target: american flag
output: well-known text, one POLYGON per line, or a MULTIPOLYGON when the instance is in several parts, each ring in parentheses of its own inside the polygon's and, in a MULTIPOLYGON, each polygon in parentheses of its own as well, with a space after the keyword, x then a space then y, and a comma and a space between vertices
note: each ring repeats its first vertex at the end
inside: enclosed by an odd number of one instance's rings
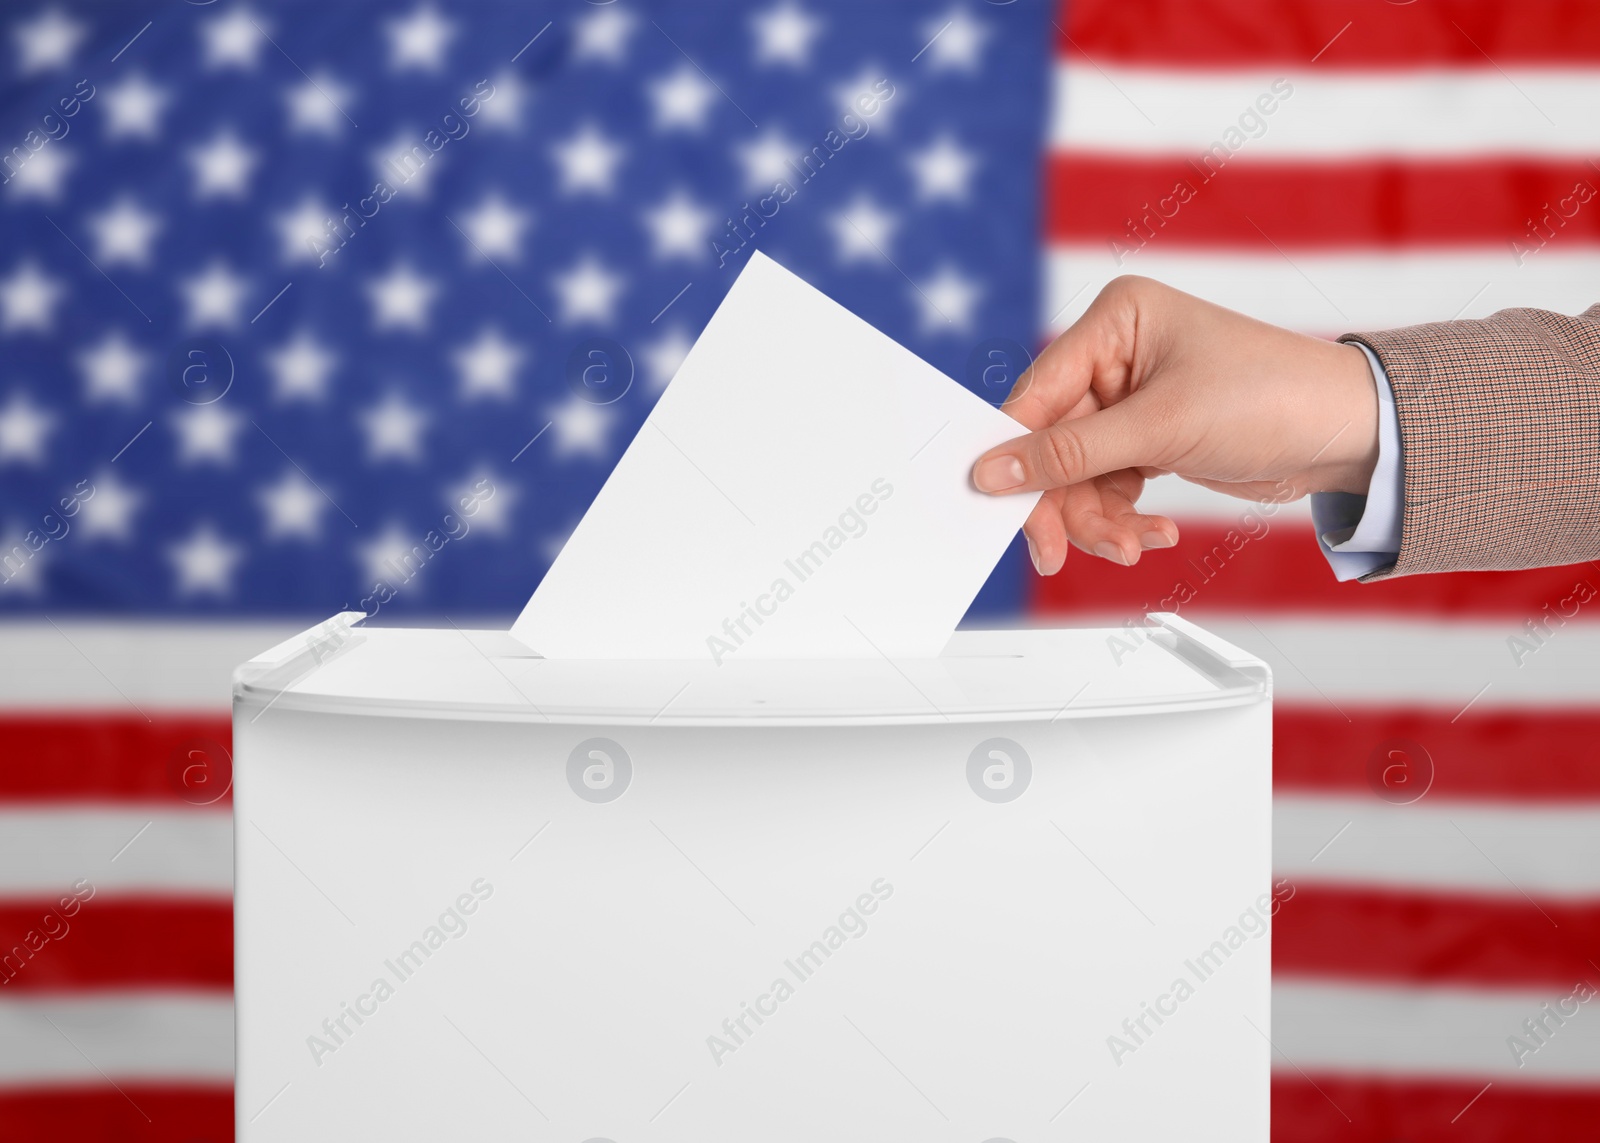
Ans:
MULTIPOLYGON (((994 346, 1033 346, 1074 318, 1112 275, 1139 272, 1281 324, 1324 335, 1536 304, 1572 313, 1596 300, 1600 206, 1579 204, 1578 184, 1600 186, 1600 12, 1560 1, 1388 4, 1373 0, 820 3, 219 3, 16 3, 0 15, 0 476, 0 673, 0 1119, 0 1139, 224 1139, 233 1133, 228 678, 234 664, 336 611, 359 608, 430 532, 446 540, 381 603, 382 621, 505 624, 522 604, 749 253, 760 247, 952 376, 989 393, 994 346), (468 534, 451 536, 446 514, 487 487, 468 534), (856 100, 885 80, 894 92, 868 115, 856 100), (781 178, 797 192, 775 209, 768 193, 781 178)), ((1558 1024, 1546 1016, 1600 970, 1600 769, 1591 758, 1598 642, 1574 591, 1600 568, 1337 586, 1317 553, 1304 507, 1254 508, 1159 481, 1149 496, 1179 519, 1185 541, 1128 571, 1075 557, 1061 576, 1040 582, 1014 550, 974 608, 973 622, 1120 622, 1152 609, 1178 610, 1267 657, 1278 671, 1276 873, 1297 887, 1276 923, 1274 1136, 1296 1140, 1584 1138, 1600 1120, 1600 1014, 1586 1001, 1558 1024)))

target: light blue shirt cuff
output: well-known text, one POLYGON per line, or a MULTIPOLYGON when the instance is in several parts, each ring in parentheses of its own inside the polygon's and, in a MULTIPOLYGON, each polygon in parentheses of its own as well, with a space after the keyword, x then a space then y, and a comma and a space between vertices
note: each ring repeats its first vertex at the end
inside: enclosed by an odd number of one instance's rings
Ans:
POLYGON ((1377 391, 1379 407, 1378 428, 1379 442, 1378 457, 1366 497, 1345 493, 1314 493, 1311 497, 1311 510, 1319 544, 1338 581, 1345 582, 1393 565, 1400 550, 1403 515, 1404 467, 1398 418, 1389 381, 1380 360, 1364 345, 1353 343, 1367 357, 1377 391))

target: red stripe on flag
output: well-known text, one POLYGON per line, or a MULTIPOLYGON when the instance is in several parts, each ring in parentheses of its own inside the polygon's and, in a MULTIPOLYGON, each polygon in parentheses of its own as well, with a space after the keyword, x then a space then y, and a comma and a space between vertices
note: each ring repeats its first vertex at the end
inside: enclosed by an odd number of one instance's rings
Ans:
POLYGON ((1137 273, 1137 251, 1146 243, 1169 247, 1227 247, 1230 252, 1271 252, 1277 247, 1312 249, 1478 244, 1504 249, 1511 269, 1519 249, 1529 258, 1541 248, 1600 242, 1600 211, 1581 208, 1600 191, 1600 164, 1573 159, 1541 161, 1509 158, 1439 161, 1252 161, 1206 166, 1206 154, 1146 158, 1070 153, 1054 155, 1049 164, 1046 227, 1049 241, 1103 244, 1110 251, 1126 250, 1125 269, 1137 273))
POLYGON ((1593 1139, 1600 1119, 1600 1086, 1562 1087, 1495 1083, 1486 1089, 1487 1080, 1410 1080, 1322 1075, 1305 1077, 1291 1070, 1275 1072, 1271 1083, 1272 1139, 1277 1143, 1502 1143, 1528 1143, 1535 1140, 1570 1141, 1593 1139))
POLYGON ((1600 902, 1540 901, 1537 906, 1520 897, 1502 899, 1453 894, 1400 892, 1328 886, 1299 886, 1293 898, 1285 902, 1273 922, 1273 976, 1302 976, 1396 983, 1479 985, 1492 988, 1549 987, 1567 995, 1580 980, 1600 981, 1600 974, 1589 961, 1600 947, 1600 902))
POLYGON ((1278 705, 1274 712, 1274 788, 1279 792, 1371 793, 1380 788, 1398 793, 1406 783, 1432 797, 1502 802, 1600 800, 1600 766, 1594 762, 1594 744, 1600 740, 1600 707, 1486 712, 1400 707, 1370 708, 1341 704, 1343 714, 1325 708, 1278 705))
POLYGON ((231 805, 231 725, 229 715, 159 715, 148 721, 139 717, 66 710, 31 714, 0 714, 0 741, 6 742, 7 765, 0 766, 0 802, 164 802, 191 805, 231 805))
POLYGON ((22 1091, 0 1091, 0 1140, 59 1143, 104 1143, 112 1140, 157 1143, 225 1143, 234 1139, 233 1088, 212 1086, 144 1085, 119 1081, 117 1087, 102 1083, 89 1087, 52 1087, 22 1091))
MULTIPOLYGON (((1483 1082, 1406 1080, 1321 1075, 1308 1079, 1292 1073, 1276 1073, 1272 1081, 1272 1138, 1279 1143, 1389 1143, 1400 1138, 1415 1143, 1523 1143, 1531 1139, 1573 1140, 1590 1138, 1600 1117, 1600 1087, 1554 1087, 1495 1084, 1485 1091, 1483 1082)), ((0 1138, 75 1143, 113 1139, 185 1143, 196 1138, 221 1143, 234 1139, 232 1089, 163 1087, 121 1084, 125 1097, 112 1088, 54 1088, 25 1092, 0 1092, 0 1138)))
POLYGON ((233 960, 232 902, 117 897, 76 902, 77 910, 69 915, 52 900, 7 900, 0 904, 0 998, 19 992, 80 990, 95 988, 169 987, 231 989, 233 960))
POLYGON ((1265 9, 1257 0, 1063 0, 1058 21, 1057 54, 1081 51, 1101 60, 1141 66, 1214 69, 1315 63, 1324 68, 1403 68, 1449 66, 1488 69, 1492 66, 1587 65, 1600 61, 1600 7, 1572 0, 1519 0, 1514 4, 1487 4, 1477 0, 1430 0, 1426 3, 1399 4, 1386 0, 1283 0, 1265 9))
POLYGON ((1149 611, 1177 611, 1183 614, 1317 612, 1347 616, 1382 615, 1514 618, 1520 624, 1571 595, 1575 584, 1583 579, 1600 588, 1600 572, 1586 564, 1509 573, 1501 572, 1402 577, 1370 584, 1336 582, 1318 547, 1312 527, 1304 522, 1270 524, 1258 517, 1256 505, 1240 503, 1240 523, 1179 521, 1182 540, 1176 548, 1144 553, 1139 564, 1128 569, 1074 550, 1063 573, 1049 577, 1032 576, 1030 614, 1137 618, 1149 611))

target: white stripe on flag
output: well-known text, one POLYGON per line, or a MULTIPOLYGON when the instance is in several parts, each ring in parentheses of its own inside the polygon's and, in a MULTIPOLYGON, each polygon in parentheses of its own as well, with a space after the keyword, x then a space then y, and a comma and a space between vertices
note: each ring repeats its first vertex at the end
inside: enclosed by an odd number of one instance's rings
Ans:
POLYGON ((1301 796, 1278 793, 1273 800, 1273 874, 1299 884, 1376 885, 1438 891, 1466 891, 1520 902, 1528 898, 1600 899, 1600 806, 1520 806, 1423 800, 1409 805, 1392 805, 1376 797, 1301 796))
MULTIPOLYGON (((1524 1022, 1545 1015, 1542 1006, 1568 996, 1572 990, 1471 990, 1279 980, 1273 987, 1272 1039, 1282 1054, 1274 1056, 1274 1067, 1283 1072, 1352 1073, 1449 1077, 1472 1076, 1517 1083, 1593 1083, 1600 1070, 1600 1023, 1586 1004, 1560 1026, 1518 1066, 1509 1037, 1528 1038, 1524 1022)), ((26 1087, 138 1080, 231 1081, 233 1058, 233 1005, 227 996, 169 993, 102 994, 74 999, 55 997, 0 1001, 0 1087, 26 1087)))
POLYGON ((268 624, 136 623, 59 621, 55 624, 24 621, 0 625, 0 710, 51 710, 89 707, 137 716, 135 710, 227 710, 232 668, 327 617, 318 615, 302 623, 293 621, 268 624))
MULTIPOLYGON (((1233 523, 1237 521, 1256 508, 1254 502, 1243 500, 1209 489, 1174 476, 1169 475, 1148 480, 1138 503, 1141 512, 1165 515, 1180 523, 1205 521, 1233 523)), ((1309 523, 1311 519, 1309 497, 1276 505, 1271 519, 1273 523, 1309 523)))
MULTIPOLYGON (((1600 661, 1600 626, 1581 615, 1578 621, 1554 629, 1537 651, 1518 660, 1507 643, 1514 637, 1528 642, 1522 620, 1500 620, 1417 622, 1388 617, 1269 620, 1250 620, 1207 614, 1201 621, 1208 630, 1260 656, 1274 668, 1274 701, 1329 710, 1345 705, 1401 710, 1426 706, 1453 718, 1467 711, 1511 710, 1536 718, 1538 709, 1596 706, 1595 664, 1600 661)), ((1202 585, 1194 605, 1203 606, 1205 598, 1202 585)), ((1505 765, 1515 767, 1520 761, 1510 757, 1505 765)), ((1574 581, 1585 574, 1574 568, 1574 581)), ((1589 581, 1600 586, 1591 569, 1589 581)))
POLYGON ((1518 267, 1508 243, 1484 248, 1394 252, 1364 251, 1333 255, 1285 249, 1260 255, 1164 247, 1159 233, 1144 247, 1118 264, 1108 243, 1053 245, 1046 254, 1045 319, 1054 334, 1078 319, 1106 283, 1123 273, 1141 275, 1276 325, 1318 335, 1330 335, 1489 315, 1504 308, 1534 307, 1573 315, 1600 301, 1600 252, 1591 247, 1562 248, 1559 237, 1518 267))
MULTIPOLYGON (((1374 796, 1313 796, 1279 793, 1274 798, 1274 870, 1298 882, 1357 883, 1472 892, 1499 896, 1600 897, 1600 806, 1496 805, 1425 800, 1395 807, 1374 796)), ((232 889, 232 818, 227 813, 72 810, 0 811, 0 897, 58 896, 79 878, 87 878, 99 894, 155 893, 164 896, 227 897, 232 889)), ((316 855, 292 854, 283 859, 304 864, 316 855)))
POLYGON ((119 1081, 160 1080, 231 1083, 233 1076, 233 1001, 229 994, 138 992, 0 1000, 0 1086, 25 1087, 56 1084, 105 1085, 107 1076, 119 1081))
POLYGON ((47 806, 0 809, 0 897, 57 897, 71 892, 69 885, 86 878, 97 894, 152 893, 167 895, 228 897, 232 894, 233 816, 224 810, 111 809, 47 806))
MULTIPOLYGON (((1573 995, 1573 985, 1542 990, 1475 990, 1277 980, 1272 988, 1273 1014, 1274 1070, 1284 1075, 1350 1073, 1450 1078, 1526 1084, 1594 1084, 1600 1076, 1600 1012, 1595 1011, 1596 1001, 1568 1004, 1577 1010, 1560 1025, 1549 1019, 1542 1046, 1531 1040, 1524 1022, 1545 1017, 1546 1002, 1560 1015, 1558 1002, 1573 995), (1537 1048, 1531 1052, 1517 1051, 1513 1036, 1537 1048)), ((1590 983, 1600 985, 1600 973, 1590 983)))
POLYGON ((1499 68, 1344 72, 1290 68, 1211 71, 1133 68, 1073 56, 1056 66, 1050 134, 1051 149, 1127 154, 1175 154, 1199 161, 1214 144, 1223 143, 1229 163, 1257 159, 1334 159, 1388 155, 1411 158, 1492 154, 1600 156, 1600 73, 1590 70, 1499 68))
MULTIPOLYGON (((1595 663, 1600 662, 1600 627, 1582 610, 1573 623, 1555 628, 1534 654, 1515 657, 1509 639, 1528 639, 1523 619, 1411 621, 1346 617, 1242 620, 1208 614, 1202 622, 1223 637, 1266 658, 1275 668, 1276 697, 1305 705, 1347 700, 1368 705, 1449 707, 1452 715, 1472 702, 1472 709, 1596 705, 1595 663)), ((159 648, 162 656, 185 661, 185 678, 172 688, 148 681, 147 688, 177 699, 181 690, 191 697, 173 705, 185 711, 225 715, 231 668, 269 644, 272 636, 258 628, 217 628, 204 631, 149 624, 136 639, 119 626, 107 637, 107 625, 75 624, 67 628, 75 642, 102 650, 127 641, 131 644, 117 664, 129 678, 140 677, 136 647, 141 643, 159 648)), ((107 701, 100 677, 86 670, 57 676, 54 702, 37 695, 31 704, 9 695, 12 710, 77 709, 84 717, 126 715, 129 709, 114 696, 107 701)), ((1258 510, 1253 503, 1218 497, 1202 518, 1242 520, 1258 510)), ((1131 616, 1072 616, 1048 621, 1056 626, 1118 625, 1131 616)), ((1285 505, 1267 521, 1271 526, 1307 520, 1305 504, 1285 505)), ((1586 578, 1599 587, 1593 568, 1574 567, 1571 581, 1586 578)), ((1073 562, 1094 558, 1074 551, 1063 574, 1072 575, 1073 562)), ((1198 587, 1194 607, 1205 607, 1205 587, 1198 587)), ((1172 503, 1165 490, 1151 500, 1153 504, 1172 503)), ((1197 503, 1200 498, 1181 491, 1175 499, 1197 503)), ((1164 477, 1156 487, 1174 487, 1183 483, 1164 477)), ((1177 511, 1179 525, 1199 514, 1177 511)), ((46 627, 38 639, 60 637, 46 627)), ((1175 566, 1174 579, 1193 574, 1175 566)), ((1261 522, 1253 516, 1247 526, 1259 530, 1261 522)))

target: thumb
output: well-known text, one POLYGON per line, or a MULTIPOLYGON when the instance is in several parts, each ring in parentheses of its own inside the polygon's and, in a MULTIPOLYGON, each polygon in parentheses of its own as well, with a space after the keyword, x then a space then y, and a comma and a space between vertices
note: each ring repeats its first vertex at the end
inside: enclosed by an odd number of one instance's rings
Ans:
POLYGON ((1148 432, 1140 428, 1138 408, 1129 411, 1129 401, 1077 418, 1060 420, 1038 431, 1014 439, 984 453, 973 467, 973 482, 981 492, 1004 493, 1045 490, 1075 484, 1098 475, 1159 462, 1153 442, 1147 440, 1148 432))

